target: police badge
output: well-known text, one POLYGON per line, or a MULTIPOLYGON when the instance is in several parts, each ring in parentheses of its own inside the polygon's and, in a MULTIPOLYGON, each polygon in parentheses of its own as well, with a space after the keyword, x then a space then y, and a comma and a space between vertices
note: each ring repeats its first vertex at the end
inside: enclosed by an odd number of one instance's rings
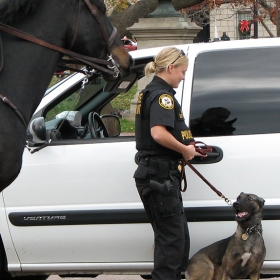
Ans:
POLYGON ((159 98, 159 105, 165 109, 170 110, 174 108, 174 101, 173 97, 168 94, 162 94, 159 98))

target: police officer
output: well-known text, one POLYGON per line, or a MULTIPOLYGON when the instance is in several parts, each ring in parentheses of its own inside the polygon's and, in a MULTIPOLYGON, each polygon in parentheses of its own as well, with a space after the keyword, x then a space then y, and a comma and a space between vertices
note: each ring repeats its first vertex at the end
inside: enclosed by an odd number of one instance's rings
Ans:
POLYGON ((161 50, 152 62, 148 63, 145 68, 145 76, 155 75, 153 79, 139 95, 136 111, 136 142, 138 167, 134 175, 137 188, 141 199, 152 226, 154 233, 154 268, 151 275, 154 280, 176 280, 181 279, 181 273, 185 271, 188 262, 190 242, 187 222, 183 207, 181 192, 180 168, 185 168, 180 165, 181 160, 187 161, 200 154, 196 152, 194 146, 188 144, 194 140, 190 131, 185 123, 181 107, 174 96, 176 92, 174 90, 185 77, 188 65, 188 59, 183 51, 173 47, 168 47, 161 50))

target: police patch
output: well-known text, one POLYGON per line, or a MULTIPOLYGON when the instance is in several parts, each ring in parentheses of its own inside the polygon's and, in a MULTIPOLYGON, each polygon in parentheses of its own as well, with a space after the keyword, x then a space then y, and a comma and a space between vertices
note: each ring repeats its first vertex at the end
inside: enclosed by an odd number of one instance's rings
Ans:
POLYGON ((162 94, 159 98, 159 105, 165 109, 170 110, 174 108, 174 102, 173 97, 167 94, 162 94))

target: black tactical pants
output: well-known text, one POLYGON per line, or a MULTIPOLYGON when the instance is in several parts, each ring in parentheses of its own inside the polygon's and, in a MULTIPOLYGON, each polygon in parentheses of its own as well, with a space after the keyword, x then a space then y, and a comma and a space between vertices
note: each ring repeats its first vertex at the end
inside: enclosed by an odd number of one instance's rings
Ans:
MULTIPOLYGON (((152 280, 177 280, 181 279, 181 273, 186 270, 189 254, 190 241, 187 220, 183 209, 181 193, 179 189, 179 178, 173 177, 174 181, 171 182, 172 186, 172 191, 168 194, 162 194, 153 190, 151 192, 149 185, 151 179, 135 179, 137 188, 147 214, 149 218, 154 231, 155 248, 154 249, 154 269, 152 273, 152 280)), ((156 180, 156 178, 151 178, 152 180, 156 180)))

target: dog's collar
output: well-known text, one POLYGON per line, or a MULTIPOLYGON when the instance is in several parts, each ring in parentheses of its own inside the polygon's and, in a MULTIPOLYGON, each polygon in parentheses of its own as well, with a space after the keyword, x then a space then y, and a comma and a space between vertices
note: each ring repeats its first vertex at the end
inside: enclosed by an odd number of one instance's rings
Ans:
POLYGON ((259 233, 260 235, 261 231, 261 224, 256 224, 258 225, 253 225, 252 227, 248 227, 246 230, 247 235, 248 234, 253 233, 259 233))
POLYGON ((262 231, 261 224, 257 224, 255 225, 254 225, 250 227, 247 228, 245 232, 246 233, 243 233, 241 237, 243 241, 244 239, 244 241, 247 240, 250 236, 250 234, 255 233, 262 235, 261 234, 261 229, 262 231))

